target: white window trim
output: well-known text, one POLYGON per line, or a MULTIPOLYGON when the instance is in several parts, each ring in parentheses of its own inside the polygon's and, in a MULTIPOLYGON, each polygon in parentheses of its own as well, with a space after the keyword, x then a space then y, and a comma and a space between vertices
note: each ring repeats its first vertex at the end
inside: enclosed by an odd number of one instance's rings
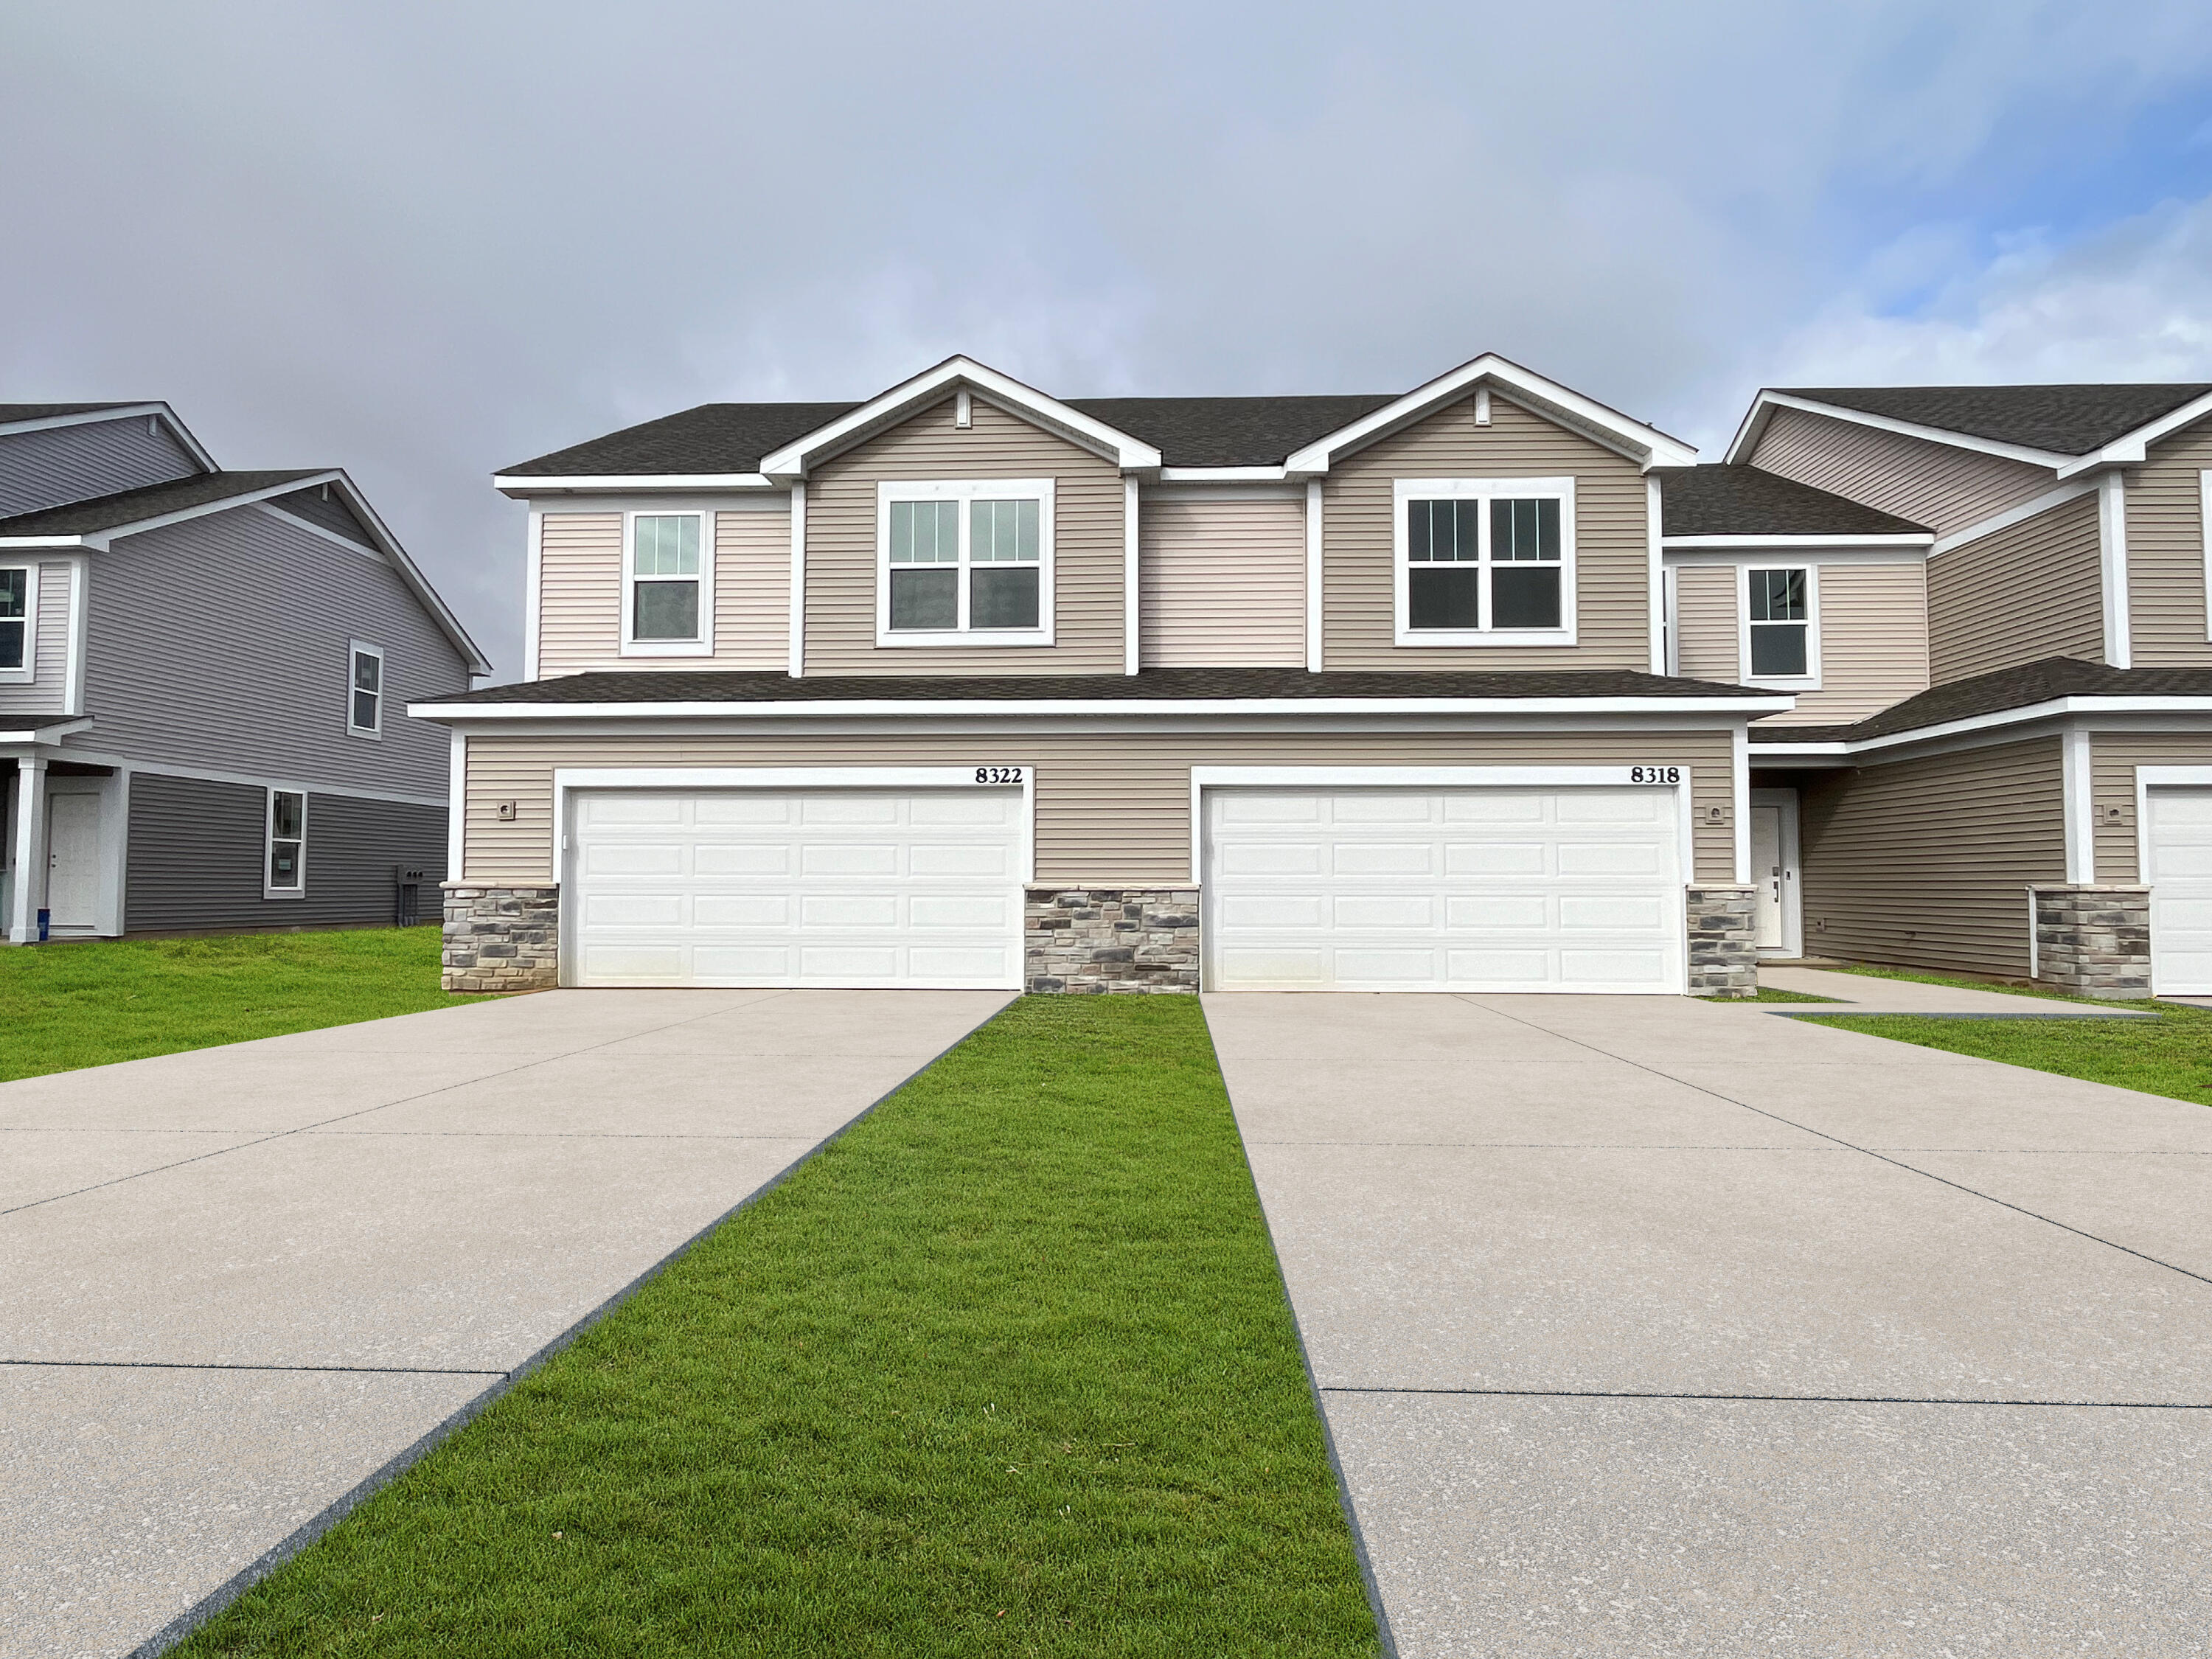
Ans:
POLYGON ((35 683, 39 637, 39 616, 42 568, 36 562, 0 562, 0 570, 22 570, 26 572, 26 596, 23 662, 21 667, 10 669, 0 668, 0 684, 27 684, 35 683))
POLYGON ((620 655, 627 657, 702 657, 714 655, 715 632, 714 602, 715 589, 715 514, 709 509, 644 507, 626 510, 623 514, 620 655), (639 640, 634 638, 635 572, 635 526, 640 516, 663 517, 690 516, 701 521, 700 548, 698 635, 694 641, 639 640))
POLYGON ((308 811, 310 792, 302 787, 270 785, 265 789, 264 845, 262 854, 262 890, 264 900, 300 900, 306 896, 307 881, 308 811), (298 838, 300 880, 297 887, 276 888, 271 882, 271 856, 275 842, 275 802, 279 794, 298 794, 301 803, 301 834, 298 838))
MULTIPOLYGON (((1395 643, 1401 647, 1484 648, 1571 646, 1577 642, 1577 571, 1574 477, 1540 478, 1401 478, 1394 480, 1392 541, 1395 643), (1413 629, 1409 626, 1409 565, 1406 507, 1410 501, 1501 497, 1554 497, 1561 501, 1561 627, 1554 629, 1413 629)), ((1489 537, 1488 514, 1482 514, 1480 535, 1489 537)))
MULTIPOLYGON (((876 645, 884 647, 1048 647, 1054 644, 1054 480, 1046 478, 942 481, 879 481, 878 487, 876 581, 876 645), (1040 562, 1039 627, 1030 629, 891 630, 890 626, 890 506, 895 501, 1027 498, 1039 501, 1040 562)), ((954 568, 964 572, 972 568, 966 557, 970 514, 960 514, 961 562, 954 568)), ((960 589, 964 606, 968 586, 963 574, 960 589)))
POLYGON ((382 715, 388 695, 388 665, 385 652, 379 647, 356 640, 349 642, 346 666, 346 729, 349 736, 380 740, 382 715), (357 687, 355 682, 356 659, 364 655, 374 658, 378 665, 378 688, 376 692, 377 723, 365 727, 355 723, 354 708, 357 687))
POLYGON ((1735 586, 1739 651, 1739 679, 1741 684, 1764 689, 1794 690, 1819 690, 1823 686, 1818 566, 1784 561, 1746 561, 1737 567, 1735 586), (1753 570, 1802 570, 1806 577, 1807 603, 1807 674, 1790 677, 1752 675, 1751 632, 1753 625, 1748 613, 1748 574, 1753 570))

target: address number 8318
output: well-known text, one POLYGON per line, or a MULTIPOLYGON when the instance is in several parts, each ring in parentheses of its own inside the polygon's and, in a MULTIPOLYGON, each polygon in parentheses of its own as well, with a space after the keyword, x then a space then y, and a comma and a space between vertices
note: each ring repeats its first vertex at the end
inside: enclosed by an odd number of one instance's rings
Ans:
POLYGON ((1677 784, 1681 781, 1681 769, 1674 766, 1634 766, 1630 769, 1630 781, 1633 784, 1661 785, 1677 784))

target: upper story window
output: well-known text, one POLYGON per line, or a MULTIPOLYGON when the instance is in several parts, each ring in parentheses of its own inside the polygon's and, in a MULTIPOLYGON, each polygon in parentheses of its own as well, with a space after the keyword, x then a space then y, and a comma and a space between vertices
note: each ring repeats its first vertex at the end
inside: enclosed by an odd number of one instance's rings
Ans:
POLYGON ((29 681, 33 671, 33 608, 35 601, 35 572, 27 567, 0 568, 0 681, 29 681))
POLYGON ((623 653, 626 655, 705 655, 712 653, 712 551, 705 513, 629 513, 624 573, 623 653))
POLYGON ((1756 681, 1811 682, 1819 675, 1814 610, 1815 599, 1813 571, 1808 568, 1750 568, 1745 572, 1745 635, 1741 647, 1747 678, 1756 681))
POLYGON ((1402 479, 1396 481, 1395 634, 1401 645, 1462 645, 1572 644, 1575 637, 1574 496, 1572 479, 1402 479))
POLYGON ((349 647, 349 670, 348 732, 355 736, 380 737, 381 718, 384 700, 385 653, 379 647, 355 641, 349 647))
POLYGON ((1045 645, 1053 638, 1053 483, 1049 479, 940 482, 884 482, 878 485, 878 576, 877 639, 879 645, 1045 645))

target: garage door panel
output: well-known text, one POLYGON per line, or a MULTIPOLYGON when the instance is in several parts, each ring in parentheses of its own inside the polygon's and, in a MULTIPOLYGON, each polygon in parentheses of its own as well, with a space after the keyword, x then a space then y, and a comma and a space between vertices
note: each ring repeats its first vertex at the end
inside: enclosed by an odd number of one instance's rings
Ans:
POLYGON ((887 826, 901 822, 901 801, 894 796, 826 793, 798 796, 799 821, 805 825, 862 825, 887 826))
POLYGON ((1674 807, 1671 792, 1652 791, 1638 792, 1563 792, 1556 797, 1556 822, 1564 824, 1608 823, 1651 825, 1671 815, 1674 807))
POLYGON ((1271 927, 1311 928, 1322 923, 1324 900, 1318 895, 1261 894, 1225 896, 1220 903, 1221 921, 1234 927, 1267 928, 1271 927))
POLYGON ((1323 804, 1319 799, 1304 795, 1241 793, 1221 796, 1216 808, 1219 822, 1231 825, 1244 823, 1318 823, 1322 816, 1323 804))
POLYGON ((671 825, 685 822, 682 803, 665 796, 600 794, 584 797, 580 815, 583 825, 671 825))
POLYGON ((1552 905, 1547 896, 1540 895, 1478 895, 1452 896, 1447 902, 1446 925, 1454 931, 1504 929, 1519 930, 1542 929, 1553 925, 1552 905))
POLYGON ((1550 849, 1541 843, 1507 842, 1453 842, 1445 847, 1445 872, 1456 878, 1477 878, 1491 876, 1541 876, 1550 873, 1550 849))
POLYGON ((1318 875, 1323 868, 1323 851, 1318 844, 1295 843, 1239 842, 1222 849, 1218 873, 1225 876, 1318 875))
POLYGON ((775 984, 796 976, 798 970, 793 945, 761 944, 740 945, 700 943, 691 948, 686 978, 702 983, 732 981, 775 984))
POLYGON ((1662 848, 1649 842, 1566 842, 1559 847, 1557 868, 1563 877, 1610 875, 1647 877, 1655 876, 1661 867, 1662 848))
POLYGON ((922 843, 910 848, 909 872, 917 877, 978 877, 1010 878, 1012 872, 1012 848, 984 843, 951 843, 938 845, 922 843))
POLYGON ((2155 860, 2155 879, 2202 879, 2212 877, 2212 845, 2191 844, 2170 839, 2160 849, 2160 856, 2155 860))
POLYGON ((2212 995, 2212 788, 2154 787, 2146 792, 2144 879, 2149 885, 2153 993, 2169 995, 2212 995))
POLYGON ((1463 948, 1444 952, 1445 972, 1452 981, 1474 986, 1522 986, 1547 978, 1553 963, 1550 951, 1463 948))
POLYGON ((1662 953, 1655 950, 1588 950, 1568 948, 1559 951, 1559 975, 1563 982, 1580 988, 1648 984, 1663 974, 1665 965, 1662 953))
POLYGON ((1655 898, 1644 896, 1588 896, 1562 895, 1558 900, 1558 923, 1562 930, 1654 934, 1666 926, 1669 907, 1655 898))
POLYGON ((726 930, 788 927, 792 920, 791 896, 781 893, 757 893, 698 892, 690 896, 690 921, 697 928, 726 930))
POLYGON ((718 843, 710 842, 696 846, 693 850, 693 872, 700 877, 750 878, 783 877, 791 868, 793 848, 781 843, 718 843))
POLYGON ((685 848, 678 844, 627 843, 594 843, 586 848, 584 871, 587 875, 676 876, 684 873, 685 848))
POLYGON ((692 822, 697 824, 787 824, 795 821, 797 802, 787 796, 740 790, 700 795, 694 803, 692 822))
POLYGON ((1417 931, 1425 933, 1435 926, 1441 901, 1438 896, 1416 894, 1399 896, 1360 894, 1336 896, 1332 903, 1332 920, 1339 929, 1371 928, 1417 931))
POLYGON ((1545 821, 1544 798, 1533 793, 1486 790, 1443 797, 1441 817, 1448 823, 1533 823, 1545 821))
POLYGON ((1428 876, 1437 872, 1441 866, 1440 850, 1431 844, 1340 842, 1332 846, 1330 863, 1334 873, 1340 876, 1428 876))
POLYGON ((828 842, 807 842, 799 848, 799 872, 805 877, 888 877, 900 874, 900 848, 895 843, 865 844, 828 842))
POLYGON ((684 921, 685 904, 682 895, 672 893, 605 893, 588 896, 583 902, 584 921, 594 927, 679 927, 684 921))
POLYGON ((898 896, 887 893, 879 895, 808 895, 800 901, 799 922, 805 928, 844 928, 895 929, 900 921, 898 896))

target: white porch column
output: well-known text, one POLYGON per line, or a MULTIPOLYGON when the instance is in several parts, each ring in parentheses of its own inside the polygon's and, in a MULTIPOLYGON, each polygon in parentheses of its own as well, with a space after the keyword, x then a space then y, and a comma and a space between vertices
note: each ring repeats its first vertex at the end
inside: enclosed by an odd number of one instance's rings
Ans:
POLYGON ((17 758, 16 810, 13 853, 14 878, 10 915, 6 919, 9 943, 21 945, 37 941, 37 912, 45 902, 47 886, 46 832, 46 787, 47 762, 43 758, 26 756, 17 758))

